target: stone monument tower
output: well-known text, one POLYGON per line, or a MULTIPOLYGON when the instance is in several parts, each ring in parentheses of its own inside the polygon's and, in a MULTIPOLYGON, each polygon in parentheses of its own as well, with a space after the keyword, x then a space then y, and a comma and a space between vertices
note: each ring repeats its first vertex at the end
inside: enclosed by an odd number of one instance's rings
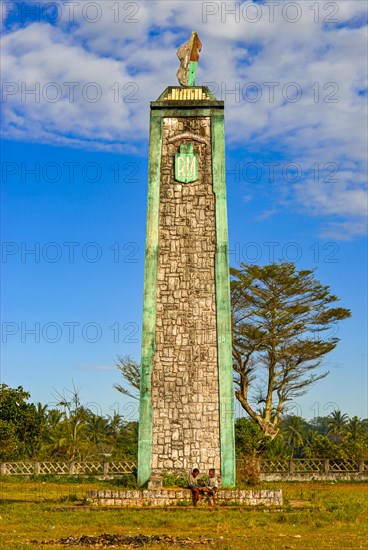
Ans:
POLYGON ((235 485, 234 419, 230 296, 224 138, 224 103, 216 99, 206 87, 193 85, 201 43, 195 32, 192 37, 177 53, 182 63, 177 74, 181 87, 168 87, 157 100, 151 103, 149 170, 143 318, 139 434, 138 481, 142 486, 153 476, 165 472, 187 474, 196 466, 202 473, 213 467, 221 474, 223 485, 235 485))

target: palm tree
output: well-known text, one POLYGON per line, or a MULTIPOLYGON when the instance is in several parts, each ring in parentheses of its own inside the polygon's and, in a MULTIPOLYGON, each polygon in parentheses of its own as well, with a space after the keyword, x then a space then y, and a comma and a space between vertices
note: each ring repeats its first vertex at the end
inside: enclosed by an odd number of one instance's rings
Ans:
POLYGON ((48 419, 47 417, 48 413, 47 408, 48 410, 48 405, 42 405, 39 401, 35 406, 35 417, 36 423, 37 437, 33 439, 30 443, 27 443, 27 449, 30 456, 37 458, 38 453, 41 449, 42 445, 48 430, 48 419))
POLYGON ((308 431, 308 433, 304 441, 303 450, 303 454, 305 458, 332 458, 334 450, 336 447, 332 441, 326 436, 321 434, 314 430, 308 431))
POLYGON ((137 455, 138 447, 138 421, 129 421, 131 422, 126 422, 122 428, 121 433, 121 442, 120 447, 124 455, 132 457, 137 455))
POLYGON ((86 425, 88 417, 91 413, 86 407, 81 404, 80 392, 80 388, 76 388, 74 381, 71 389, 64 389, 62 393, 56 391, 57 406, 62 409, 63 424, 65 425, 65 431, 68 443, 67 444, 67 456, 69 460, 73 460, 80 455, 81 446, 82 448, 86 441, 86 437, 87 429, 86 425))
POLYGON ((47 424, 50 430, 55 429, 56 426, 62 421, 63 417, 63 416, 60 410, 56 409, 49 409, 47 413, 47 424))
POLYGON ((101 416, 91 413, 88 417, 86 421, 86 425, 88 437, 90 441, 96 445, 107 440, 108 434, 109 425, 108 420, 101 416))
POLYGON ((64 423, 62 422, 57 425, 56 429, 50 432, 47 437, 43 442, 41 446, 41 452, 48 458, 58 458, 62 459, 69 458, 68 452, 69 448, 67 436, 64 423))
POLYGON ((284 430, 285 438, 287 443, 291 448, 293 456, 296 448, 303 445, 305 428, 305 423, 304 419, 298 416, 288 416, 284 430))
POLYGON ((342 414, 340 410, 335 410, 330 414, 328 418, 327 429, 327 434, 333 437, 333 439, 338 440, 342 438, 346 434, 346 430, 348 419, 347 414, 342 414))
POLYGON ((317 430, 313 429, 313 430, 308 431, 304 440, 303 451, 303 455, 307 458, 314 458, 316 454, 315 450, 319 444, 321 435, 319 434, 317 430))
POLYGON ((45 458, 49 458, 54 457, 64 459, 67 447, 67 437, 63 415, 61 411, 57 409, 51 409, 47 411, 46 418, 46 427, 43 438, 40 451, 45 458))
POLYGON ((320 434, 326 434, 327 430, 328 417, 316 416, 308 423, 313 427, 313 431, 315 431, 320 434))
POLYGON ((356 441, 362 437, 363 437, 366 432, 366 430, 363 422, 356 416, 355 416, 351 418, 346 427, 349 437, 352 441, 356 441))
POLYGON ((48 405, 42 405, 39 401, 36 405, 37 418, 38 418, 40 424, 46 421, 46 420, 48 405))
POLYGON ((120 435, 123 424, 122 416, 118 414, 115 410, 113 414, 113 415, 108 416, 108 422, 109 420, 108 429, 108 434, 110 439, 115 443, 116 443, 119 436, 120 435))

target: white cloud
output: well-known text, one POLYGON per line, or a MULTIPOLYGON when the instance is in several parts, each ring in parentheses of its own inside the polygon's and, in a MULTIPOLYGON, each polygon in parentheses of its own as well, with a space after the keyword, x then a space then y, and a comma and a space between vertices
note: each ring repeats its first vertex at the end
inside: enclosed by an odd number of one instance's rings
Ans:
POLYGON ((99 372, 104 371, 102 372, 108 371, 112 371, 116 370, 116 367, 111 366, 107 365, 83 365, 76 368, 79 370, 90 371, 99 372))
MULTIPOLYGON (((83 3, 75 8, 74 21, 70 24, 67 10, 62 8, 62 17, 55 27, 43 21, 6 31, 2 44, 3 80, 19 86, 19 92, 9 95, 3 106, 4 135, 9 138, 116 151, 124 149, 137 150, 147 138, 149 101, 157 98, 167 85, 175 84, 177 66, 176 49, 187 37, 192 28, 199 32, 204 46, 198 72, 198 82, 212 82, 218 96, 226 100, 227 144, 237 147, 250 144, 255 151, 279 150, 289 162, 297 162, 304 166, 334 162, 339 168, 338 184, 328 185, 309 177, 301 184, 292 185, 288 197, 303 211, 315 215, 338 216, 339 222, 330 222, 329 231, 343 225, 346 234, 356 235, 363 231, 365 215, 365 168, 367 139, 363 122, 366 112, 366 96, 358 93, 366 88, 366 28, 361 23, 365 9, 364 2, 353 1, 324 4, 306 1, 296 3, 301 11, 300 21, 293 23, 285 19, 295 16, 293 11, 284 12, 285 1, 275 8, 275 21, 270 22, 269 7, 257 4, 263 16, 253 25, 246 18, 256 12, 241 11, 239 22, 217 2, 207 3, 199 1, 170 3, 165 1, 135 2, 127 10, 127 2, 120 3, 119 21, 114 22, 117 3, 100 2, 100 19, 94 23, 88 22, 83 3), (101 93, 101 99, 94 104, 81 94, 84 85, 94 82, 101 93), (38 104, 29 95, 21 100, 21 82, 31 87, 38 83, 42 93, 38 104), (263 91, 258 102, 250 102, 243 95, 252 81, 263 91), (41 96, 53 91, 50 81, 62 87, 63 99, 54 103, 41 96), (286 93, 295 93, 294 81, 303 95, 294 103, 284 98, 286 93), (75 101, 69 102, 67 82, 76 82, 75 101), (218 8, 217 13, 203 17, 208 4, 218 8), (270 101, 270 82, 274 82, 274 101, 270 101), (117 85, 120 94, 118 103, 113 100, 117 85), (229 92, 234 89, 241 91, 237 98, 229 92), (327 23, 332 18, 338 19, 339 24, 327 23), (139 102, 128 103, 129 98, 139 102)), ((93 19, 94 13, 92 9, 87 15, 93 19)), ((228 9, 236 3, 225 3, 228 9)))
POLYGON ((327 239, 342 240, 342 241, 360 237, 365 234, 366 230, 366 219, 355 221, 353 220, 337 222, 328 222, 320 232, 322 238, 327 239))
MULTIPOLYGON (((89 145, 130 143, 130 133, 134 130, 143 131, 134 125, 134 113, 125 102, 114 103, 114 89, 109 89, 115 82, 130 81, 121 63, 113 59, 100 58, 77 44, 70 43, 62 31, 45 24, 35 23, 7 35, 3 38, 3 90, 8 92, 3 109, 5 136, 55 143, 77 143, 89 145)), ((135 89, 127 90, 126 95, 135 89)))

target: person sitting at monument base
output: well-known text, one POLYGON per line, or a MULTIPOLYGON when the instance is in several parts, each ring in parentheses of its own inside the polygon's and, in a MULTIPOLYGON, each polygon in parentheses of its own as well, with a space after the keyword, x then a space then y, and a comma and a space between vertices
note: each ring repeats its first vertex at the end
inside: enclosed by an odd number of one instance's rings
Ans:
POLYGON ((188 481, 188 487, 191 491, 192 493, 193 503, 196 507, 199 500, 200 494, 204 494, 204 488, 203 486, 199 484, 198 475, 199 477, 199 469, 195 467, 189 476, 188 481))
POLYGON ((213 468, 209 469, 209 477, 203 490, 207 492, 210 497, 212 497, 212 501, 214 506, 216 506, 217 502, 217 492, 219 488, 219 483, 217 478, 215 474, 215 470, 216 469, 213 468))
POLYGON ((217 492, 219 488, 219 483, 217 478, 215 474, 215 469, 213 468, 209 469, 209 476, 204 485, 200 484, 198 479, 199 473, 199 468, 194 468, 188 479, 188 487, 192 490, 193 503, 196 507, 200 497, 201 496, 207 494, 212 500, 214 507, 217 503, 217 492))

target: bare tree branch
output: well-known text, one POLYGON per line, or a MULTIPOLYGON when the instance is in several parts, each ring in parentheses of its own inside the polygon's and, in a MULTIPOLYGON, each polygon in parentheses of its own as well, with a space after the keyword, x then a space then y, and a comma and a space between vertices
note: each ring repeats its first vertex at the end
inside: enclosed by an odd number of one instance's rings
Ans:
POLYGON ((139 398, 137 394, 140 388, 140 365, 133 359, 128 355, 124 356, 117 356, 116 367, 121 373, 125 382, 128 384, 128 387, 117 383, 112 386, 121 393, 130 397, 137 400, 139 398))

